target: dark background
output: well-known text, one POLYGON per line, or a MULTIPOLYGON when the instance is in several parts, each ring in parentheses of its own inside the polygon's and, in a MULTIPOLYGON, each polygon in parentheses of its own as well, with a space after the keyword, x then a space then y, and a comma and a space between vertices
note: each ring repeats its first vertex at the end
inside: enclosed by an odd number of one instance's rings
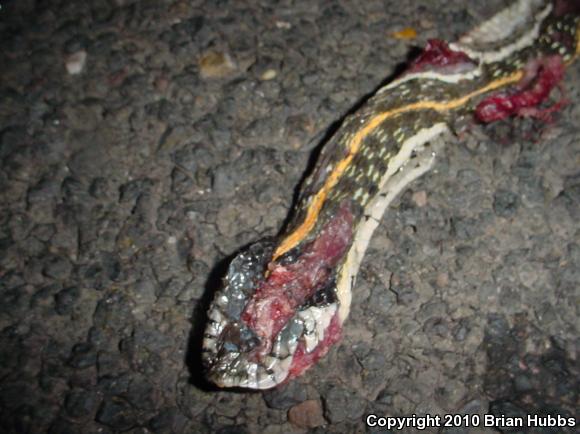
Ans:
MULTIPOLYGON (((402 66, 412 52, 433 37, 451 40, 499 10, 506 2, 392 1, 31 1, 0 1, 0 428, 3 432, 100 433, 194 432, 269 433, 304 432, 304 427, 337 433, 364 431, 363 416, 372 412, 385 415, 464 413, 519 415, 531 413, 578 416, 578 287, 580 264, 580 86, 579 66, 570 67, 564 85, 570 104, 548 125, 525 119, 484 128, 468 123, 468 131, 449 143, 435 170, 411 186, 383 219, 362 266, 344 338, 320 364, 286 387, 267 393, 238 393, 211 390, 202 380, 199 364, 199 333, 205 320, 205 310, 230 255, 242 246, 279 230, 314 149, 342 117, 402 66), (408 26, 417 30, 417 39, 397 39, 391 34, 408 26), (87 58, 80 74, 68 73, 85 53, 87 58)), ((492 432, 460 429, 445 432, 492 432)))

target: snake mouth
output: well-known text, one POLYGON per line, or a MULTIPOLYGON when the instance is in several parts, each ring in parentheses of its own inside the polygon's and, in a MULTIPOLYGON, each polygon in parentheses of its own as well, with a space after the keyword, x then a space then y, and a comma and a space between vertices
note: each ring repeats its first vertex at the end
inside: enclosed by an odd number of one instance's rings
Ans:
POLYGON ((208 313, 209 319, 203 342, 203 359, 208 378, 220 387, 239 387, 257 389, 268 389, 299 375, 327 353, 328 349, 339 339, 342 322, 339 316, 340 303, 337 294, 336 278, 352 240, 353 216, 348 206, 342 205, 322 227, 317 236, 303 247, 298 254, 272 260, 276 243, 272 240, 264 240, 256 243, 236 256, 229 266, 222 289, 218 292, 208 313))
POLYGON ((212 338, 206 333, 204 345, 207 350, 206 365, 208 370, 207 377, 219 387, 237 387, 255 389, 266 389, 274 387, 300 374, 323 356, 340 335, 336 302, 325 306, 311 307, 299 310, 274 339, 271 351, 262 355, 260 349, 264 347, 263 343, 250 328, 239 322, 231 322, 223 318, 219 324, 223 330, 212 338))

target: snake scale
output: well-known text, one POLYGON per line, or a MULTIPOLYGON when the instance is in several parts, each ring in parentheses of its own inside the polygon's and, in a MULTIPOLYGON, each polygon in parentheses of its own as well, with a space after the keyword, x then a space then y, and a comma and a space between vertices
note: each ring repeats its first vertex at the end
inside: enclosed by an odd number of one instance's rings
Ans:
POLYGON ((357 111, 348 117, 322 150, 314 170, 304 183, 291 222, 278 237, 259 241, 239 253, 230 263, 221 289, 217 292, 208 313, 208 323, 204 336, 202 355, 208 378, 220 387, 271 388, 301 374, 320 359, 340 337, 343 324, 348 315, 358 269, 373 232, 389 204, 406 186, 431 168, 458 118, 474 115, 479 122, 491 122, 514 115, 543 115, 539 106, 563 77, 565 67, 580 54, 580 5, 578 0, 519 0, 452 44, 433 39, 401 76, 382 88, 357 111))

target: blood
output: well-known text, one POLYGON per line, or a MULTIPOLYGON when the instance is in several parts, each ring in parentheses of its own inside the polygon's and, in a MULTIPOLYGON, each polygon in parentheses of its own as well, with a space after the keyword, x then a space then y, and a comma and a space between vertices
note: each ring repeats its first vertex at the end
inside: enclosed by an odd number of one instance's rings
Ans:
POLYGON ((458 51, 451 50, 448 44, 444 41, 437 39, 430 39, 422 53, 412 62, 409 68, 406 72, 414 73, 429 70, 442 70, 449 73, 463 71, 466 67, 471 68, 475 67, 475 62, 465 53, 458 51))
POLYGON ((551 120, 551 113, 558 110, 566 103, 562 100, 547 109, 539 109, 535 107, 548 98, 552 90, 563 79, 564 71, 564 64, 560 55, 531 60, 526 66, 524 76, 518 85, 518 90, 513 94, 500 93, 492 95, 478 104, 475 110, 475 118, 482 123, 488 123, 500 120, 514 115, 537 117, 546 121, 551 120))
POLYGON ((242 313, 241 318, 246 325, 255 331, 260 338, 261 344, 257 351, 257 355, 269 353, 273 339, 294 315, 297 307, 301 305, 326 283, 331 276, 332 271, 346 252, 352 240, 353 216, 348 205, 343 205, 322 230, 320 236, 308 245, 296 261, 288 265, 273 263, 269 266, 269 275, 258 287, 242 313))
POLYGON ((323 340, 319 343, 313 351, 307 353, 304 342, 301 341, 295 351, 287 380, 299 376, 307 369, 318 361, 318 360, 326 355, 332 345, 338 341, 341 336, 342 328, 337 313, 332 319, 325 333, 323 340))

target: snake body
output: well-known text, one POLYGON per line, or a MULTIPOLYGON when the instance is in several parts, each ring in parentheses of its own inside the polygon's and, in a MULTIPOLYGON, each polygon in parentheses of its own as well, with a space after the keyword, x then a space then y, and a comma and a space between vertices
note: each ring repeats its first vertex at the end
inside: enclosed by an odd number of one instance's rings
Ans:
POLYGON ((209 310, 202 355, 209 379, 221 387, 270 388, 300 374, 322 357, 339 338, 343 323, 348 316, 357 273, 372 234, 389 204, 411 182, 432 168, 457 118, 473 114, 484 123, 513 115, 533 113, 562 77, 564 69, 580 52, 580 21, 577 1, 519 0, 451 45, 434 39, 401 77, 379 90, 360 110, 347 117, 337 132, 323 148, 315 169, 305 182, 290 224, 277 238, 259 241, 237 255, 230 265, 221 290, 217 293, 209 310))

